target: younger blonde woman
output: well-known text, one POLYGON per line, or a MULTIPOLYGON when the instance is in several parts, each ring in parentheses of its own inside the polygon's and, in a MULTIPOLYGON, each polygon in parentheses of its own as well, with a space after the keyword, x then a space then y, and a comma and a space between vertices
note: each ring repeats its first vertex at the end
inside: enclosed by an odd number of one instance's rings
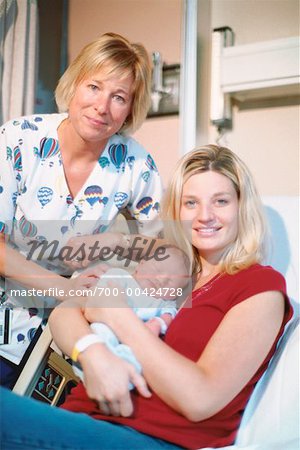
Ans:
POLYGON ((248 169, 234 153, 226 148, 208 145, 186 155, 179 161, 166 196, 166 217, 174 221, 174 241, 184 241, 192 256, 194 283, 193 291, 170 325, 163 341, 152 334, 130 309, 125 307, 122 295, 118 298, 117 308, 106 308, 94 303, 94 299, 88 300, 82 309, 73 301, 73 309, 60 307, 53 311, 50 321, 54 339, 64 352, 71 355, 83 339, 88 343, 90 333, 89 322, 100 321, 111 327, 120 341, 131 347, 143 368, 143 377, 135 372, 133 366, 112 355, 103 344, 92 342, 79 352, 78 360, 85 374, 85 387, 81 383, 73 390, 63 406, 65 410, 51 409, 30 399, 12 398, 12 393, 1 397, 7 409, 3 415, 4 444, 8 450, 16 439, 27 449, 41 448, 104 449, 159 449, 221 447, 234 442, 244 409, 256 383, 264 373, 284 328, 292 313, 283 277, 271 267, 260 265, 263 253, 264 227, 261 204, 248 169), (136 386, 136 391, 130 394, 127 387, 130 381, 136 386), (48 435, 43 434, 42 422, 47 423, 48 435), (68 333, 64 330, 67 316, 69 320, 68 333))

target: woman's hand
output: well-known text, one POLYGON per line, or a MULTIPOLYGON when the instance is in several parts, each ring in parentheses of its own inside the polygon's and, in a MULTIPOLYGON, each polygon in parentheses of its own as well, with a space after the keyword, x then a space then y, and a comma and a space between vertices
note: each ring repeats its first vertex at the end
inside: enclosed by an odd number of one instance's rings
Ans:
POLYGON ((94 344, 79 355, 79 360, 84 372, 84 382, 88 396, 97 403, 102 413, 106 415, 121 416, 127 417, 133 413, 133 407, 128 384, 132 383, 140 394, 148 399, 151 394, 143 377, 135 370, 134 366, 126 362, 114 355, 102 344, 94 344))
POLYGON ((121 239, 121 233, 103 233, 101 234, 78 236, 70 238, 65 246, 72 248, 71 256, 72 256, 70 260, 65 259, 65 264, 75 270, 85 268, 90 264, 101 261, 103 258, 107 258, 110 253, 113 257, 113 251, 119 243, 121 239))
POLYGON ((133 316, 136 320, 141 321, 136 316, 126 301, 125 296, 122 292, 122 288, 117 283, 109 282, 107 284, 106 290, 100 294, 95 293, 95 295, 86 297, 85 306, 83 312, 85 318, 89 323, 96 322, 102 322, 113 328, 113 323, 115 319, 125 321, 128 315, 133 316), (112 295, 106 295, 109 291, 112 295))
POLYGON ((86 289, 94 287, 98 282, 102 275, 108 271, 110 267, 108 264, 99 263, 90 268, 86 269, 79 273, 78 274, 77 276, 72 278, 72 285, 74 289, 86 289))

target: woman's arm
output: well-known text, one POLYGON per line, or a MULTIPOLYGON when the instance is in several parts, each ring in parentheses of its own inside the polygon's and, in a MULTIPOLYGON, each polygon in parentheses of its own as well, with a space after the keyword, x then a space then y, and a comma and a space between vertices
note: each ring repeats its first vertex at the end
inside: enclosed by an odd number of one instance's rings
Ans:
POLYGON ((64 300, 64 298, 69 297, 69 291, 73 286, 74 281, 67 279, 45 269, 32 261, 28 260, 16 250, 13 249, 6 244, 4 236, 0 234, 0 274, 8 279, 14 280, 15 282, 19 283, 26 288, 33 288, 49 292, 43 296, 55 296, 59 300, 64 300), (50 290, 52 288, 57 288, 55 292, 60 292, 62 295, 53 295, 50 290))
POLYGON ((65 245, 73 248, 72 255, 78 256, 70 261, 66 261, 66 264, 74 269, 84 268, 91 264, 98 262, 109 261, 115 255, 120 261, 124 260, 133 261, 139 261, 145 257, 151 258, 152 257, 159 259, 173 257, 180 258, 179 252, 174 252, 165 239, 158 238, 137 234, 127 234, 115 232, 106 232, 100 234, 88 235, 72 237, 65 245))
POLYGON ((140 322, 129 308, 86 308, 85 313, 88 320, 97 320, 105 322, 113 329, 120 341, 131 347, 143 368, 143 373, 150 387, 170 406, 190 420, 195 422, 206 419, 215 414, 228 404, 246 384, 256 372, 267 355, 279 331, 282 322, 284 311, 284 300, 281 293, 272 291, 256 295, 233 307, 226 315, 207 345, 199 360, 195 363, 173 350, 155 336, 140 322))
MULTIPOLYGON (((103 413, 119 416, 129 416, 134 412, 129 390, 129 383, 133 384, 142 396, 147 397, 151 396, 144 379, 135 369, 132 365, 112 354, 104 344, 99 343, 95 343, 79 354, 78 360, 83 369, 86 390, 89 397, 97 402, 103 413)), ((92 333, 89 325, 82 313, 82 306, 84 299, 66 301, 53 310, 49 319, 49 323, 53 338, 60 349, 70 356, 77 341, 84 336, 92 333), (68 324, 68 333, 66 333, 66 324, 68 324)))

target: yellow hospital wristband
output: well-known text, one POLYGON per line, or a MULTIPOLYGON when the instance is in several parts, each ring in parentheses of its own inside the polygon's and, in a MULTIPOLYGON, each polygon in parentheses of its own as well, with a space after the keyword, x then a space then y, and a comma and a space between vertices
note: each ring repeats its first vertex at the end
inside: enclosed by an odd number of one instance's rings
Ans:
POLYGON ((103 343, 103 339, 99 336, 93 333, 86 335, 79 339, 74 346, 74 347, 71 354, 71 358, 73 362, 77 362, 79 354, 85 350, 91 345, 95 343, 103 343))

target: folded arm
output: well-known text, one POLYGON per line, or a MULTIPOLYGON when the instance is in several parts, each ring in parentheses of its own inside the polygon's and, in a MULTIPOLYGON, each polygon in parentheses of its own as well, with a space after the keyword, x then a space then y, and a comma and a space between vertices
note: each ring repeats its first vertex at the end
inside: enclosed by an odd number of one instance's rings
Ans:
POLYGON ((226 315, 208 343, 199 360, 195 363, 172 349, 150 332, 138 319, 129 308, 86 308, 85 313, 88 320, 102 321, 108 324, 115 332, 119 340, 131 347, 143 368, 143 374, 148 384, 163 401, 190 420, 195 422, 206 419, 215 414, 228 404, 240 391, 252 377, 260 366, 270 350, 279 331, 283 319, 284 309, 284 300, 281 293, 272 291, 259 294, 244 301, 231 309, 226 315))
MULTIPOLYGON (((128 387, 131 382, 143 397, 150 397, 151 395, 144 378, 135 369, 131 364, 115 356, 104 344, 99 343, 95 343, 79 354, 78 361, 82 366, 84 374, 84 383, 89 397, 97 402, 101 411, 105 414, 120 416, 130 416, 133 411, 133 406, 128 387)), ((66 301, 53 310, 50 316, 49 321, 50 328, 55 342, 62 351, 70 356, 77 341, 84 336, 92 333, 89 324, 83 314, 84 305, 86 299, 82 298, 75 300, 70 300, 66 301), (66 328, 66 322, 72 326, 68 326, 68 333, 65 332, 66 328)))
MULTIPOLYGON (((73 287, 73 281, 70 280, 43 268, 36 263, 30 260, 28 260, 20 253, 6 244, 4 236, 0 234, 0 274, 6 278, 19 283, 26 288, 33 288, 46 291, 52 288, 57 288, 56 292, 61 292, 62 295, 57 296, 58 300, 62 300, 68 295, 68 291, 73 287)), ((49 296, 52 296, 49 290, 49 296)))

